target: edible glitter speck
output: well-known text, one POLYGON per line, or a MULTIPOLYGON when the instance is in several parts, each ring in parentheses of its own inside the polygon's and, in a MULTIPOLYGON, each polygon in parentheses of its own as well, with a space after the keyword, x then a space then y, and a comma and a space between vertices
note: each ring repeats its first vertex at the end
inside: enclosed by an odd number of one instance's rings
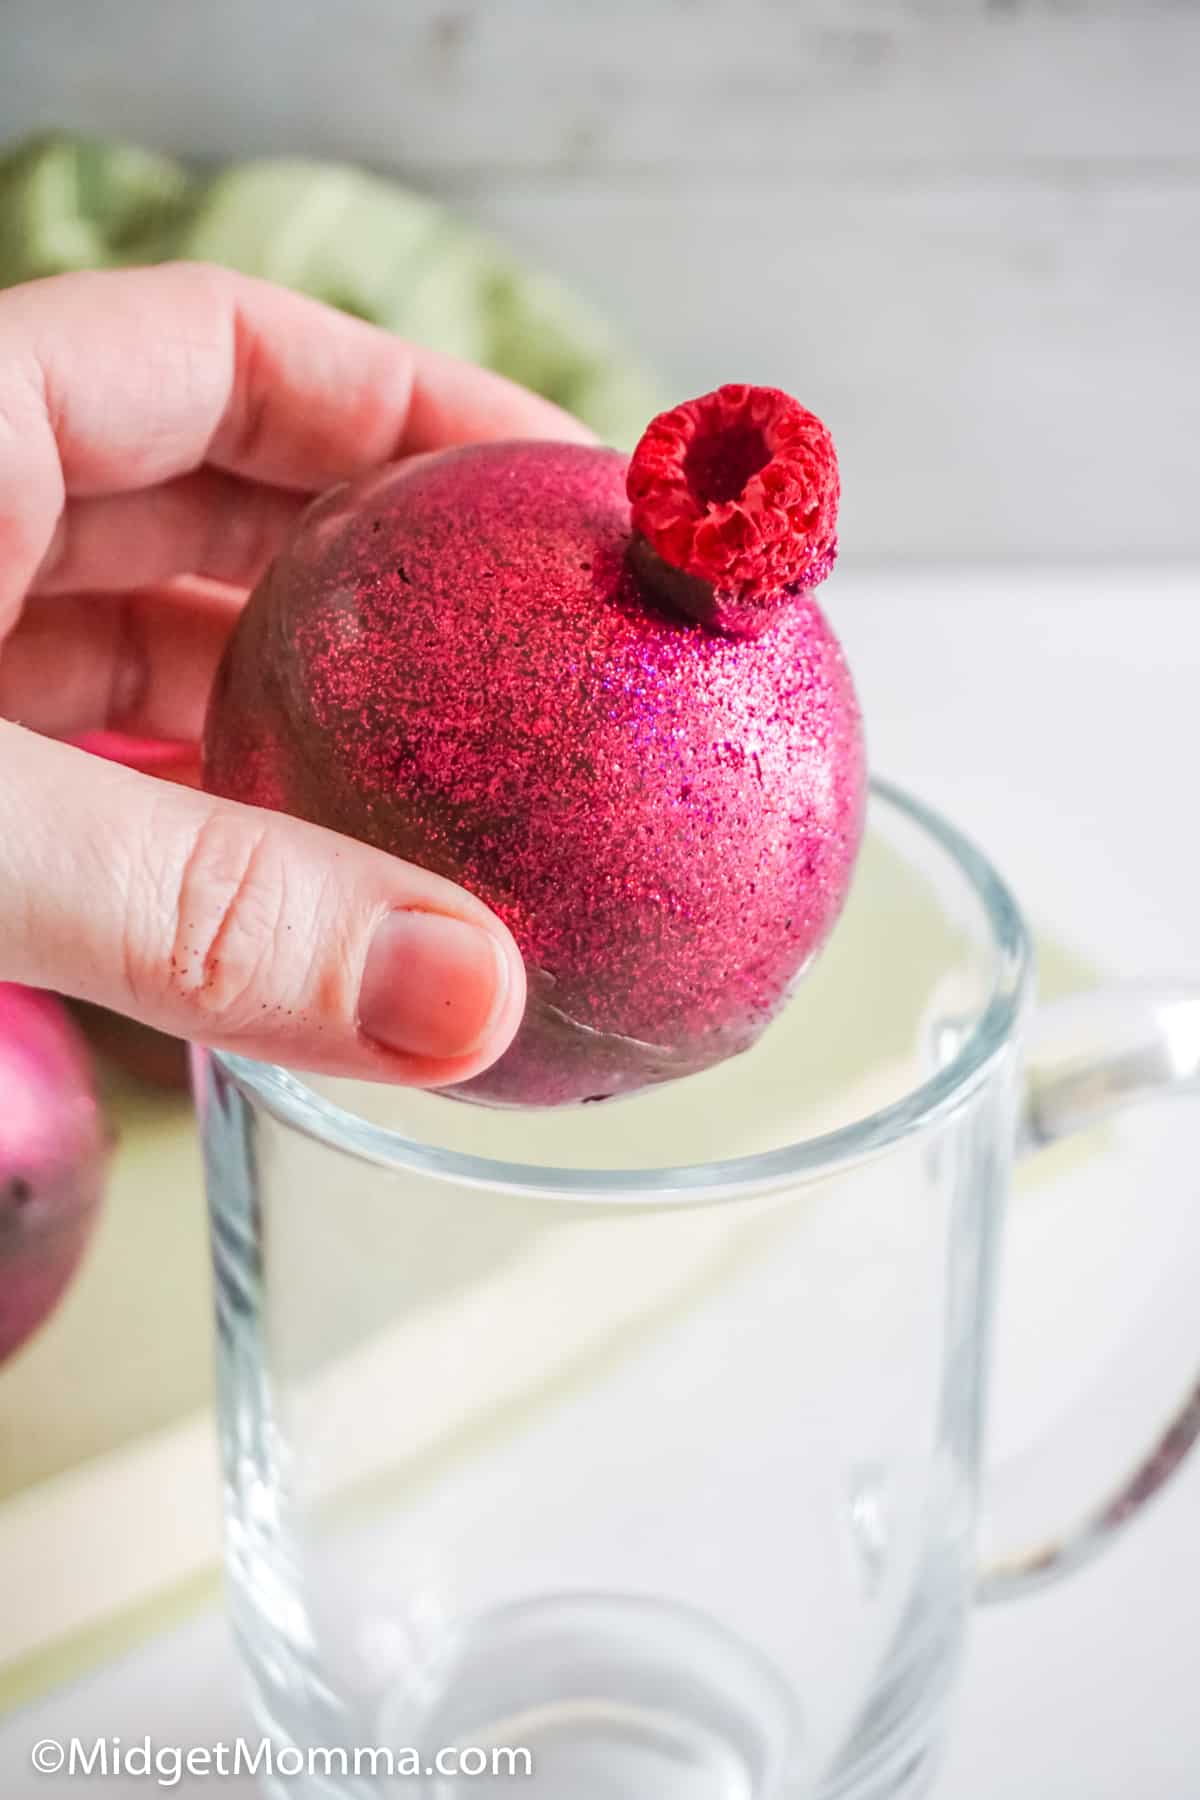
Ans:
POLYGON ((572 444, 516 443, 476 446, 413 459, 339 489, 315 504, 246 607, 218 677, 206 736, 206 783, 213 792, 286 810, 367 841, 458 881, 488 902, 512 929, 529 968, 529 1007, 515 1043, 496 1065, 458 1091, 491 1104, 545 1105, 606 1098, 702 1069, 752 1044, 832 926, 846 893, 862 828, 865 770, 860 717, 845 659, 816 601, 802 592, 759 638, 725 638, 658 602, 635 576, 623 456, 572 444))

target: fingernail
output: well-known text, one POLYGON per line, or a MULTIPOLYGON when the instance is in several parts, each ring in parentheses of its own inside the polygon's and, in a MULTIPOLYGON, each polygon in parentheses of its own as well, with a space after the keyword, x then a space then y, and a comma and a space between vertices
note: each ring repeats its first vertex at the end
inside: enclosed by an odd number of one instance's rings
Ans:
POLYGON ((504 1008, 510 981, 508 961, 500 942, 484 929, 447 915, 411 910, 391 912, 378 926, 368 951, 359 998, 359 1023, 365 1034, 391 1049, 438 1060, 468 1055, 480 1047, 504 1008))

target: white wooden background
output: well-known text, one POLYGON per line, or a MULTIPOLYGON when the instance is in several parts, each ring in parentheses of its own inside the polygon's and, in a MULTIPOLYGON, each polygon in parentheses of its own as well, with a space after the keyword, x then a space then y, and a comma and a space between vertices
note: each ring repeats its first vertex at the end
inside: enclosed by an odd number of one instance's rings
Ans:
POLYGON ((9 133, 58 122, 118 130, 203 156, 287 150, 348 156, 409 173, 562 272, 617 319, 674 392, 744 377, 787 384, 828 417, 844 450, 846 548, 861 555, 1162 557, 1200 552, 1200 4, 1186 0, 491 0, 0 0, 0 128, 9 133))

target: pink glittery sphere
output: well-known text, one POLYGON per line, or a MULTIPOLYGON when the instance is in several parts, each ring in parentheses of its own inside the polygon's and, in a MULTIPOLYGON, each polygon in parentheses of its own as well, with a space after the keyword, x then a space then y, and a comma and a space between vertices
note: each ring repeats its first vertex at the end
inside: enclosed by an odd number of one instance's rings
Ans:
POLYGON ((507 442, 418 457, 336 490, 314 505, 247 605, 218 676, 206 736, 206 784, 216 793, 285 810, 370 842, 460 882, 488 902, 512 929, 529 968, 529 1008, 515 1042, 496 1065, 457 1091, 490 1104, 548 1105, 609 1097, 703 1069, 752 1044, 836 920, 852 873, 863 817, 865 766, 860 715, 842 651, 811 594, 799 593, 767 632, 752 640, 720 636, 653 597, 634 572, 625 458, 603 448, 507 442))
POLYGON ((69 1286, 95 1227, 104 1188, 111 1143, 95 1093, 88 1049, 62 1002, 55 995, 0 981, 0 1364, 22 1344, 54 1309, 69 1286))

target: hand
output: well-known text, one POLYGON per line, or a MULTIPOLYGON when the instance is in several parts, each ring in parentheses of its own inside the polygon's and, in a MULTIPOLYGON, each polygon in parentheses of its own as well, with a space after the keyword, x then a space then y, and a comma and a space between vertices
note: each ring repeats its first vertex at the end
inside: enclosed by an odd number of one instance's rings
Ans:
POLYGON ((587 435, 560 411, 496 377, 406 344, 371 326, 274 287, 210 267, 177 265, 138 271, 57 277, 0 294, 0 976, 95 1001, 180 1036, 296 1067, 427 1086, 464 1079, 488 1065, 509 1043, 524 1009, 524 970, 508 931, 483 904, 445 880, 309 824, 220 800, 104 762, 56 739, 94 729, 198 740, 210 682, 242 598, 311 494, 389 458, 478 438, 587 435))

